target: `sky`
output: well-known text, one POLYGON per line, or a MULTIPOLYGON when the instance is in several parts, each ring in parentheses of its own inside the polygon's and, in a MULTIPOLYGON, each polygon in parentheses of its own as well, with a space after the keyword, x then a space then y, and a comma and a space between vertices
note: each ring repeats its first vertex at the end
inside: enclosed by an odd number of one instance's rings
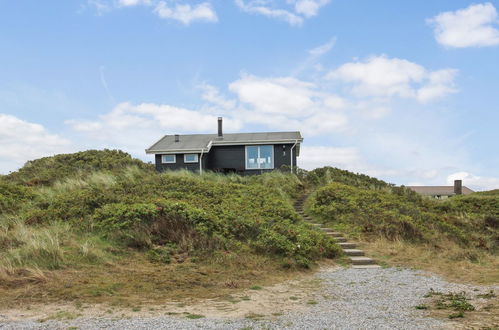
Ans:
POLYGON ((154 159, 143 151, 165 134, 216 133, 218 116, 224 117, 224 132, 283 131, 301 131, 304 140, 297 166, 308 169, 329 165, 374 176, 399 185, 448 185, 458 178, 474 190, 499 189, 499 1, 475 2, 456 0, 421 1, 365 0, 110 0, 9 1, 0 1, 0 173, 6 174, 21 167, 26 161, 56 154, 91 149, 120 149, 148 162, 154 159))

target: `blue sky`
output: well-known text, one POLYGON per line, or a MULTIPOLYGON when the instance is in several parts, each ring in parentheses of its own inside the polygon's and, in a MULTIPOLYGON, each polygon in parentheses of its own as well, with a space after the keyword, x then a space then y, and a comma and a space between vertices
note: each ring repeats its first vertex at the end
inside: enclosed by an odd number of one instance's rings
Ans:
POLYGON ((454 0, 426 1, 264 0, 101 0, 42 1, 2 1, 0 10, 0 173, 12 172, 28 160, 57 153, 96 148, 119 148, 145 160, 153 160, 142 151, 165 134, 215 132, 217 116, 224 116, 225 131, 255 131, 300 130, 305 139, 298 165, 307 169, 330 165, 379 177, 397 184, 446 184, 457 178, 464 179, 464 184, 479 190, 499 188, 499 44, 498 1, 476 2, 454 0))

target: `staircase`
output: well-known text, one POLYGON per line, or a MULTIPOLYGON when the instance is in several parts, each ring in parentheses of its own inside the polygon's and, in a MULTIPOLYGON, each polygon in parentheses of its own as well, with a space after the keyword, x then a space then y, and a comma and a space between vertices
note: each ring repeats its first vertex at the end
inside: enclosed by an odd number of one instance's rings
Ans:
POLYGON ((297 212, 304 220, 308 222, 314 226, 319 230, 323 231, 328 235, 334 238, 334 239, 341 248, 352 264, 352 268, 366 269, 367 268, 380 268, 374 259, 365 256, 364 251, 356 248, 356 244, 348 241, 340 232, 336 232, 322 224, 314 223, 312 218, 304 213, 303 208, 303 204, 308 195, 304 195, 296 201, 294 206, 297 212))

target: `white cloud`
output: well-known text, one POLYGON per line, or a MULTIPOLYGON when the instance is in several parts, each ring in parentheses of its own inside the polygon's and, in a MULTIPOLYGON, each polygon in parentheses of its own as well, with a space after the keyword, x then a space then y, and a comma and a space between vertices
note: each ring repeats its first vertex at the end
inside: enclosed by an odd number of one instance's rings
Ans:
POLYGON ((5 173, 16 169, 21 166, 26 161, 63 152, 67 152, 70 147, 70 142, 66 139, 58 135, 49 133, 42 125, 28 122, 11 115, 4 114, 0 114, 0 147, 0 173, 5 173))
POLYGON ((347 106, 347 102, 338 95, 328 92, 322 91, 315 83, 304 81, 291 77, 263 78, 249 75, 245 75, 229 85, 229 90, 236 94, 241 107, 237 115, 244 116, 244 122, 261 124, 273 129, 299 129, 310 135, 316 135, 344 130, 348 125, 348 119, 342 110, 347 106))
POLYGON ((309 50, 308 52, 311 56, 315 57, 319 57, 324 55, 330 51, 334 46, 336 43, 336 37, 334 37, 326 43, 315 48, 309 50))
POLYGON ((295 14, 288 10, 282 9, 274 8, 269 5, 268 1, 254 0, 250 0, 246 2, 243 0, 235 0, 236 5, 241 9, 246 12, 255 14, 259 14, 267 17, 279 19, 285 21, 291 25, 301 25, 303 22, 303 18, 295 14))
MULTIPOLYGON (((188 133, 216 133, 217 116, 193 110, 168 105, 148 103, 136 104, 125 102, 119 104, 108 113, 100 116, 95 120, 70 120, 65 122, 75 130, 82 134, 97 147, 111 147, 124 148, 128 151, 138 156, 143 156, 143 151, 149 142, 151 144, 165 134, 188 133)), ((230 118, 224 118, 224 129, 235 132, 241 128, 241 122, 230 118)))
POLYGON ((296 13, 304 15, 306 17, 310 17, 315 16, 317 15, 320 8, 324 6, 330 2, 330 0, 298 0, 296 1, 295 2, 295 11, 296 13))
POLYGON ((206 1, 201 3, 191 4, 189 0, 168 0, 164 1, 152 0, 87 0, 87 5, 96 9, 98 15, 101 15, 106 12, 113 10, 127 7, 148 6, 152 6, 154 14, 163 19, 172 19, 180 22, 185 25, 188 25, 195 21, 206 22, 218 22, 218 17, 210 2, 206 1))
POLYGON ((330 0, 289 0, 285 1, 271 0, 235 0, 236 5, 245 12, 262 15, 268 17, 282 20, 293 26, 297 26, 302 25, 305 19, 315 16, 318 14, 320 8, 324 6, 330 2, 330 0))
POLYGON ((300 64, 296 66, 296 67, 291 74, 291 76, 297 76, 304 72, 310 72, 311 68, 313 71, 320 72, 324 70, 323 65, 319 63, 320 58, 330 52, 336 44, 336 37, 333 37, 327 42, 314 48, 307 51, 308 55, 306 59, 300 64))
POLYGON ((434 26, 434 32, 437 42, 445 46, 458 48, 471 47, 478 47, 499 45, 498 13, 492 3, 484 3, 482 4, 473 4, 466 8, 452 12, 452 11, 442 13, 427 21, 434 26))
POLYGON ((165 1, 160 1, 157 5, 154 11, 160 18, 167 19, 171 19, 179 21, 185 25, 189 25, 191 23, 195 21, 214 22, 218 22, 218 17, 216 13, 212 7, 210 3, 206 2, 194 5, 186 4, 188 3, 178 4, 178 3, 173 6, 168 5, 165 1))
POLYGON ((274 78, 261 78, 247 75, 229 85, 229 89, 236 94, 241 101, 252 105, 258 112, 276 113, 292 115, 296 115, 303 114, 311 110, 314 104, 313 97, 314 93, 313 89, 315 86, 311 83, 301 81, 292 77, 274 78))
POLYGON ((310 170, 320 167, 329 166, 352 170, 358 169, 362 163, 361 158, 357 149, 352 147, 347 147, 343 148, 339 147, 321 146, 307 146, 302 146, 298 160, 298 166, 305 169, 310 170))
POLYGON ((111 10, 112 8, 112 6, 108 1, 104 0, 88 0, 87 2, 88 6, 95 8, 97 15, 101 15, 106 12, 111 10))
POLYGON ((128 7, 140 5, 150 5, 152 4, 151 0, 119 0, 118 3, 121 6, 128 7))
POLYGON ((328 79, 337 80, 352 84, 352 92, 359 96, 388 97, 397 96, 403 98, 413 98, 423 103, 434 100, 455 92, 454 81, 457 71, 453 69, 444 69, 436 71, 429 71, 422 66, 404 59, 392 58, 384 56, 373 56, 364 61, 357 61, 344 64, 337 69, 328 73, 326 77, 328 79))
POLYGON ((219 109, 226 110, 231 110, 235 108, 236 104, 235 100, 228 99, 222 95, 217 87, 204 83, 197 87, 203 91, 202 96, 201 94, 202 99, 215 106, 219 109))
POLYGON ((452 185, 454 182, 454 180, 463 180, 463 185, 475 190, 481 191, 482 190, 490 190, 499 189, 499 177, 488 177, 478 176, 468 172, 457 172, 452 174, 447 177, 447 184, 452 185))

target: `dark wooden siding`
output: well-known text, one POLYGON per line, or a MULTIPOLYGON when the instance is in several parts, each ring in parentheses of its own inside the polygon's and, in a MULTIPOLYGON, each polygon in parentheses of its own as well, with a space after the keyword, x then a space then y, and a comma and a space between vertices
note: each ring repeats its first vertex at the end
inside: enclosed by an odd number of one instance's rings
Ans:
MULTIPOLYGON (((261 170, 263 169, 245 170, 245 145, 238 146, 213 146, 208 154, 203 154, 203 161, 202 165, 204 169, 223 172, 234 172, 245 175, 258 174, 268 171, 272 171, 272 169, 261 170)), ((199 172, 199 163, 184 163, 184 154, 176 154, 176 164, 161 164, 161 155, 158 154, 155 156, 156 168, 159 171, 184 169, 199 172)), ((274 147, 274 169, 280 169, 284 166, 290 166, 291 152, 292 144, 276 144, 274 147)), ((296 167, 296 148, 293 151, 293 163, 296 167)))
MULTIPOLYGON (((156 170, 161 172, 167 170, 173 170, 186 169, 192 171, 199 172, 199 162, 195 163, 184 163, 184 154, 176 154, 176 163, 171 163, 163 164, 161 161, 161 154, 155 154, 155 160, 156 170)), ((206 168, 205 164, 206 158, 206 153, 203 157, 203 168, 206 168)), ((201 157, 198 153, 198 159, 201 157)))
MULTIPOLYGON (((271 169, 265 170, 247 170, 245 167, 245 145, 239 146, 213 146, 207 158, 206 168, 211 170, 218 171, 230 170, 242 174, 259 174, 267 171, 271 171, 271 169)), ((274 169, 279 169, 283 166, 290 166, 291 153, 290 151, 293 144, 276 144, 274 147, 274 169)), ((296 153, 293 156, 294 160, 292 164, 296 164, 296 153)))

